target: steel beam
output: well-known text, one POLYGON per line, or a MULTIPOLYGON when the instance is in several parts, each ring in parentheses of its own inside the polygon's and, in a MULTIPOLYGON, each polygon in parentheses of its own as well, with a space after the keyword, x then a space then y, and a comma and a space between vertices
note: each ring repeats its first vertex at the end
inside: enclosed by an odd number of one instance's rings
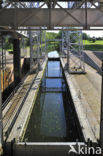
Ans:
MULTIPOLYGON (((2 93, 1 80, 1 73, 2 65, 1 67, 2 61, 2 57, 0 55, 0 145, 4 144, 3 143, 3 127, 2 114, 2 93)), ((0 48, 4 48, 2 46, 2 44, 1 42, 0 48)), ((2 38, 0 38, 1 40, 2 43, 2 38)))
MULTIPOLYGON (((21 2, 45 2, 45 0, 19 0, 21 2)), ((63 2, 68 2, 68 0, 58 0, 56 1, 63 2)), ((80 0, 69 0, 72 1, 82 1, 80 0)), ((12 2, 16 2, 17 0, 11 0, 12 2)))
POLYGON ((29 36, 30 48, 30 71, 32 71, 33 63, 33 44, 34 46, 33 41, 32 33, 33 32, 29 31, 29 36))
POLYGON ((20 40, 15 38, 14 37, 13 44, 13 49, 14 53, 13 53, 14 67, 14 81, 15 85, 14 83, 15 87, 21 80, 21 71, 20 58, 20 40))
MULTIPOLYGON (((87 9, 87 19, 85 19, 85 8, 77 9, 74 12, 73 9, 67 9, 65 10, 69 12, 69 14, 60 8, 58 9, 51 9, 52 12, 51 17, 51 27, 84 27, 85 29, 86 22, 87 20, 87 29, 89 29, 89 27, 103 27, 103 12, 102 12, 97 9, 87 9), (80 23, 75 20, 72 16, 76 18, 80 23), (70 14, 72 15, 69 15, 70 14)), ((27 26, 32 27, 40 27, 38 26, 44 27, 48 27, 50 26, 49 15, 49 9, 37 9, 20 8, 16 9, 16 13, 15 14, 15 9, 2 9, 4 10, 0 15, 0 26, 6 26, 16 28, 20 26, 25 27, 27 26), (32 15, 33 16, 24 22, 23 23, 22 22, 24 18, 28 16, 30 16, 31 13, 32 15), (38 11, 38 15, 37 13, 38 11)), ((1 8, 0 10, 2 10, 1 8)))
MULTIPOLYGON (((19 0, 21 2, 45 2, 45 0, 19 0)), ((57 2, 69 2, 67 1, 72 2, 81 2, 83 0, 57 0, 57 2)), ((102 2, 102 0, 91 0, 95 2, 102 2)), ((8 0, 12 2, 17 2, 18 0, 8 0)), ((90 2, 92 1, 90 0, 87 1, 90 2)), ((55 0, 51 0, 53 1, 55 0)))

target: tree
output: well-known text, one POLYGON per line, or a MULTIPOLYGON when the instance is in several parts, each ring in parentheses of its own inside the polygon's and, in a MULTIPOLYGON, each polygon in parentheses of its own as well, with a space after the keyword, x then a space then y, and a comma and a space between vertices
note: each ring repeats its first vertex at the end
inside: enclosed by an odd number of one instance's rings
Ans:
POLYGON ((93 44, 95 41, 96 43, 96 38, 94 36, 92 39, 93 44))
POLYGON ((46 40, 51 40, 55 39, 57 34, 53 32, 46 32, 46 40))
POLYGON ((58 34, 57 32, 56 39, 62 39, 62 31, 58 31, 60 32, 58 34))
POLYGON ((82 36, 83 36, 83 40, 88 40, 89 36, 85 33, 83 33, 82 36))

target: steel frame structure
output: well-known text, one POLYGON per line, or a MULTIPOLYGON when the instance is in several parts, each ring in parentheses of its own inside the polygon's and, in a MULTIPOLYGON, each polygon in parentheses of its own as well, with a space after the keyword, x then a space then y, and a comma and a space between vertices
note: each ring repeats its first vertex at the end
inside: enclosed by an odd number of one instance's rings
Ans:
POLYGON ((66 28, 64 29, 70 29, 67 27, 79 27, 76 29, 84 29, 88 30, 92 28, 90 27, 95 27, 91 30, 96 29, 97 31, 96 27, 101 27, 102 30, 103 28, 103 13, 101 0, 89 0, 89 3, 95 8, 88 8, 88 0, 83 0, 79 2, 78 2, 76 6, 72 8, 64 8, 59 4, 57 0, 53 0, 47 1, 49 0, 44 1, 38 8, 32 8, 32 9, 27 5, 25 4, 28 2, 24 2, 17 0, 15 0, 15 2, 12 1, 7 4, 1 9, 0 10, 0 25, 1 27, 5 27, 5 26, 10 30, 22 30, 26 31, 28 29, 28 25, 30 27, 34 27, 31 29, 37 30, 46 29, 44 30, 52 29, 56 30, 61 29, 64 27, 66 28), (99 2, 100 5, 98 7, 95 2, 99 2), (13 8, 9 8, 9 7, 12 3, 13 8), (18 8, 18 5, 16 4, 20 4, 21 8, 18 8), (48 8, 43 8, 45 5, 46 4, 48 8), (83 8, 81 7, 84 6, 83 8), (8 20, 5 19, 7 18, 8 20), (15 5, 15 9, 14 7, 15 5), (24 5, 24 9, 23 7, 24 5))
POLYGON ((4 46, 5 48, 5 44, 3 43, 5 43, 5 39, 3 35, 0 35, 0 60, 1 60, 0 64, 0 68, 2 72, 3 81, 2 85, 3 83, 2 87, 4 91, 5 87, 4 89, 5 85, 4 87, 5 84, 5 80, 4 79, 6 66, 6 52, 4 46))
POLYGON ((68 72, 72 74, 75 73, 85 73, 85 66, 84 61, 83 46, 82 35, 82 31, 62 31, 62 54, 66 55, 67 57, 67 68, 68 72))
MULTIPOLYGON (((75 72, 71 70, 73 69, 70 65, 70 60, 75 56, 76 52, 78 54, 77 59, 78 61, 78 57, 80 61, 79 64, 75 61, 76 69, 76 70, 80 69, 79 73, 80 72, 84 72, 84 68, 83 64, 80 64, 81 61, 83 61, 82 43, 80 38, 79 37, 78 50, 79 48, 78 53, 77 52, 73 46, 77 44, 77 43, 72 42, 70 35, 72 32, 67 32, 64 30, 72 30, 74 26, 78 28, 77 29, 93 30, 103 29, 103 15, 102 0, 84 0, 80 1, 78 0, 78 4, 75 5, 75 7, 68 9, 69 8, 64 8, 57 2, 66 1, 64 0, 49 0, 51 1, 45 0, 47 1, 41 0, 40 1, 34 0, 11 0, 13 1, 9 1, 0 8, 0 31, 11 31, 18 30, 22 31, 33 30, 51 30, 49 29, 56 30, 63 30, 63 34, 65 31, 66 38, 63 39, 63 42, 68 43, 66 47, 62 47, 62 51, 63 50, 67 49, 67 55, 68 55, 67 59, 69 72, 75 72), (28 2, 42 2, 44 3, 37 8, 32 8, 32 9, 25 3, 28 2), (89 3, 95 8, 88 8, 87 2, 91 2, 89 3), (46 4, 48 8, 44 8, 42 7, 46 4), (100 3, 97 7, 96 2, 100 3), (82 8, 83 4, 86 7, 82 8), (58 6, 59 8, 58 9, 54 6, 58 6), (72 56, 71 52, 72 52, 73 50, 73 57, 72 56), (20 4, 20 7, 17 5, 20 4), (91 29, 91 27, 95 28, 91 29), (96 29, 96 27, 100 27, 98 28, 96 29)), ((39 55, 40 49, 40 32, 37 36, 38 53, 39 55)), ((0 107, 0 130, 2 130, 2 110, 0 107)), ((33 53, 33 38, 31 37, 30 42, 31 46, 31 50, 33 53)), ((103 147, 103 133, 101 133, 101 135, 102 149, 103 147)), ((103 122, 101 122, 101 132, 103 131, 103 122)), ((31 59, 33 56, 31 52, 31 54, 31 59)), ((2 144, 2 137, 0 141, 2 144)), ((1 99, 1 93, 0 95, 0 101, 1 99)), ((2 134, 0 134, 1 138, 2 134)), ((80 37, 79 34, 77 35, 80 37)))
POLYGON ((46 45, 47 47, 46 41, 47 43, 46 38, 46 31, 40 31, 41 38, 40 42, 41 46, 40 50, 41 48, 41 55, 43 58, 46 54, 47 50, 46 45), (43 45, 44 43, 45 45, 46 46, 43 45))
MULTIPOLYGON (((74 28, 73 28, 74 30, 72 31, 62 31, 62 54, 63 54, 67 55, 67 69, 69 73, 85 73, 84 55, 83 54, 83 47, 82 32, 81 30, 76 30, 76 32, 74 28)), ((68 2, 68 7, 71 8, 76 8, 79 4, 79 2, 68 2)))
POLYGON ((41 68, 40 63, 40 58, 41 58, 45 57, 46 51, 46 31, 42 32, 44 31, 34 31, 36 32, 29 31, 30 43, 30 70, 31 72, 34 65, 34 59, 35 58, 38 60, 35 60, 36 61, 38 65, 38 69, 40 69, 41 68), (45 46, 43 46, 43 43, 45 43, 45 46))
POLYGON ((68 51, 69 63, 68 62, 69 72, 72 73, 85 73, 85 67, 84 60, 83 45, 82 35, 82 31, 68 31, 68 37, 69 45, 68 43, 69 47, 67 48, 70 48, 66 51, 68 51))

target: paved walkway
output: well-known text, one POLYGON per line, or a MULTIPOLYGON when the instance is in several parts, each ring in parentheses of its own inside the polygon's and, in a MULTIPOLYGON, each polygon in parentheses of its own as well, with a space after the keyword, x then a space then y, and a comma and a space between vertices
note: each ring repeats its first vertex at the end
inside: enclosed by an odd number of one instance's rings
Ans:
MULTIPOLYGON (((73 82, 79 97, 80 98, 82 103, 85 110, 85 113, 87 117, 94 132, 95 134, 96 132, 96 137, 99 138, 99 130, 100 118, 100 114, 101 98, 101 77, 97 72, 96 70, 89 66, 90 65, 85 64, 86 68, 86 74, 77 74, 71 75, 71 78, 73 82)), ((63 60, 66 64, 66 59, 64 59, 63 60)))
MULTIPOLYGON (((28 75, 24 82, 18 90, 14 95, 10 102, 8 104, 3 111, 3 130, 4 138, 6 138, 8 134, 10 126, 12 126, 13 122, 15 119, 15 117, 18 113, 19 112, 21 111, 19 110, 21 106, 21 104, 25 97, 29 89, 32 82, 36 75, 35 72, 33 73, 28 75)), ((35 68, 36 70, 36 65, 35 68)))

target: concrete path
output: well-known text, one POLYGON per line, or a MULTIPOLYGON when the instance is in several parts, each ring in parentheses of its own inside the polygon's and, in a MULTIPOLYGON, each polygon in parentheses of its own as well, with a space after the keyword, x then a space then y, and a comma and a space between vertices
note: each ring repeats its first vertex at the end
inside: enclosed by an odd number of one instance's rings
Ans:
POLYGON ((30 90, 23 106, 14 125, 7 141, 10 142, 12 142, 10 141, 14 139, 12 138, 16 138, 16 140, 18 140, 22 141, 23 138, 28 124, 31 113, 34 106, 35 101, 34 103, 35 99, 36 101, 37 94, 39 90, 40 84, 43 74, 45 70, 46 62, 47 64, 47 58, 42 65, 42 71, 41 69, 36 77, 35 81, 34 81, 32 86, 30 90))
MULTIPOLYGON (((72 97, 74 100, 75 107, 78 114, 78 116, 82 126, 83 126, 83 131, 86 137, 90 137, 93 140, 95 137, 98 141, 99 137, 99 131, 100 113, 100 94, 101 90, 100 88, 101 80, 101 76, 98 74, 97 74, 96 70, 95 70, 87 65, 86 66, 86 70, 87 74, 78 74, 72 75, 74 74, 68 74, 68 71, 66 75, 68 83, 72 96, 72 97), (86 124, 87 122, 87 126, 86 124)), ((63 63, 65 64, 66 63, 66 59, 63 59, 63 63)))

